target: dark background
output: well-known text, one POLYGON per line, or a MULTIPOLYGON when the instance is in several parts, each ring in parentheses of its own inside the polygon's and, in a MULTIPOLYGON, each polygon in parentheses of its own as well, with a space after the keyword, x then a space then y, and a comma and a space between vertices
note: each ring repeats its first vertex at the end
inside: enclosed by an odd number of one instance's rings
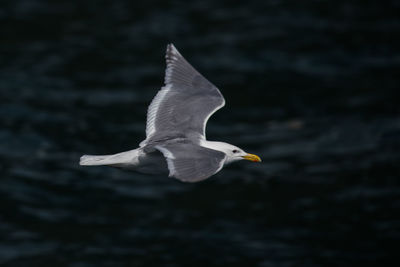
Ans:
POLYGON ((399 83, 400 51, 400 1, 281 1, 277 0, 255 1, 91 1, 9 0, 0 4, 0 266, 333 266, 395 266, 398 261, 400 234, 400 152, 399 83), (146 110, 152 98, 163 84, 165 47, 172 41, 183 55, 205 76, 220 88, 228 104, 211 118, 208 128, 208 139, 226 141, 262 157, 263 163, 239 162, 228 167, 210 179, 197 184, 186 184, 166 177, 150 176, 103 167, 79 167, 78 162, 81 154, 110 154, 135 148, 144 137, 146 110))

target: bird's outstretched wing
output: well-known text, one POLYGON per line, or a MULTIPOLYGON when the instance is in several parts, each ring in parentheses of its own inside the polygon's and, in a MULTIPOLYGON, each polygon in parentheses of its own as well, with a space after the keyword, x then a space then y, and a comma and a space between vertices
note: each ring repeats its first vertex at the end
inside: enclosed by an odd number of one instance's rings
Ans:
POLYGON ((181 143, 177 144, 167 144, 154 146, 163 154, 167 161, 170 177, 174 177, 185 182, 197 182, 206 179, 221 170, 224 164, 226 156, 223 152, 188 143, 181 143))
POLYGON ((142 142, 141 146, 152 141, 156 141, 179 137, 184 137, 194 139, 198 139, 205 138, 205 129, 207 121, 212 114, 225 105, 225 101, 219 90, 190 65, 172 44, 168 44, 166 54, 166 61, 167 65, 165 75, 165 85, 157 94, 149 106, 147 114, 146 140, 142 142))

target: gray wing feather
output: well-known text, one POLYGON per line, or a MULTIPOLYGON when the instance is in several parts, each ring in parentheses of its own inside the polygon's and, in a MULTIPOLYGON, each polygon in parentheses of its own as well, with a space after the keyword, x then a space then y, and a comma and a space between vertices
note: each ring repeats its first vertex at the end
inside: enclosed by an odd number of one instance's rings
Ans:
POLYGON ((165 76, 165 86, 161 89, 153 100, 149 107, 147 115, 146 138, 145 142, 155 141, 177 137, 190 137, 205 138, 205 127, 208 119, 211 115, 225 104, 225 100, 218 89, 191 66, 171 43, 167 46, 166 57, 167 66, 165 76))
POLYGON ((167 145, 159 145, 154 147, 162 152, 167 161, 170 177, 174 177, 185 182, 197 182, 206 179, 221 170, 224 164, 226 155, 222 152, 203 147, 193 144, 171 144, 167 145))

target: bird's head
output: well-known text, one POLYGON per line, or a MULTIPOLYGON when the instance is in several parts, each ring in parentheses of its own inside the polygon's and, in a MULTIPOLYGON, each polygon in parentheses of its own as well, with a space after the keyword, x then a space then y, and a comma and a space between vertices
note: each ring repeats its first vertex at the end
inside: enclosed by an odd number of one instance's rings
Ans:
POLYGON ((241 160, 247 160, 255 162, 261 162, 261 160, 259 156, 252 154, 246 152, 240 148, 230 144, 222 142, 212 142, 206 141, 213 144, 210 148, 221 151, 222 152, 226 154, 227 156, 225 163, 225 164, 229 164, 229 163, 241 160))

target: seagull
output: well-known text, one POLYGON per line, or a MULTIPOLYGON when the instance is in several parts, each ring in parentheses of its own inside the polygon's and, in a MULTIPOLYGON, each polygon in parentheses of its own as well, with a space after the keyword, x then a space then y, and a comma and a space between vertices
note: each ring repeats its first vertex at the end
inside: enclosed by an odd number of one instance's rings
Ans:
POLYGON ((179 52, 173 44, 168 44, 166 51, 166 67, 164 85, 151 102, 147 112, 146 133, 146 139, 139 144, 139 148, 111 155, 83 155, 80 159, 80 165, 90 166, 103 165, 126 169, 148 174, 165 174, 184 182, 197 182, 206 179, 220 171, 225 165, 241 160, 247 160, 255 162, 261 162, 261 158, 256 155, 247 153, 236 146, 223 142, 210 141, 206 140, 206 125, 210 116, 225 105, 225 100, 218 88, 201 75, 179 52))

